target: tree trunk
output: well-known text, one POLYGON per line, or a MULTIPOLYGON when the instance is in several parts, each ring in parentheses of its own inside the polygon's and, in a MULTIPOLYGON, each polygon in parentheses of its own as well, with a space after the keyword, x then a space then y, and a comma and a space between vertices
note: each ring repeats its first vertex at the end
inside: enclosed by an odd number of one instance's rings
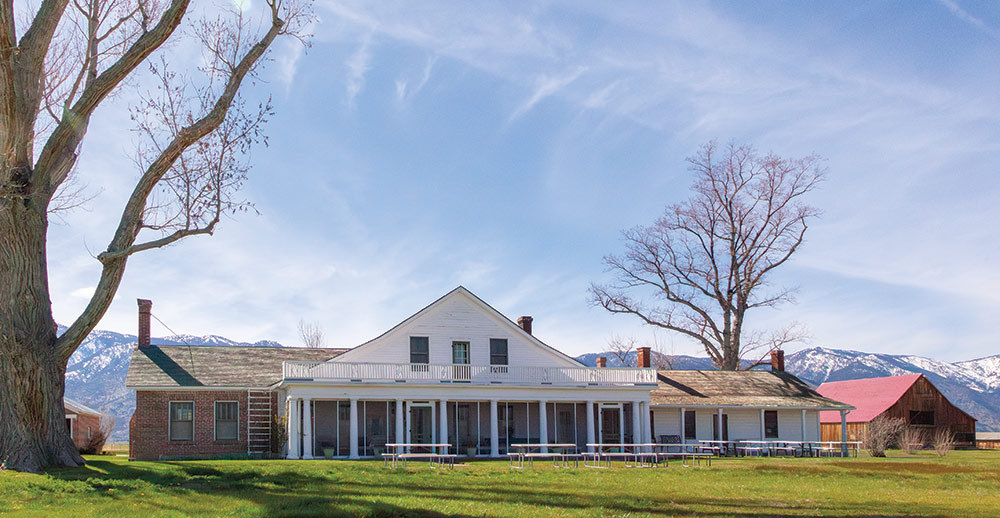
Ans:
POLYGON ((52 316, 47 279, 46 252, 47 215, 44 208, 37 207, 29 197, 9 197, 0 200, 0 462, 15 470, 37 472, 48 466, 78 466, 84 463, 74 445, 66 427, 63 401, 66 361, 60 360, 55 350, 56 326, 52 316))

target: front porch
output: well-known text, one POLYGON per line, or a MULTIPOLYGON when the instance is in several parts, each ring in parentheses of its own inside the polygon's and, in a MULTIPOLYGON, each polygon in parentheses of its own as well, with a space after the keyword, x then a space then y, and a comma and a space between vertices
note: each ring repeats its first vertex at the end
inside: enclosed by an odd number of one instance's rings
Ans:
POLYGON ((648 402, 570 401, 444 400, 391 400, 292 398, 290 408, 288 458, 349 458, 378 457, 385 452, 385 443, 446 443, 452 445, 447 452, 480 457, 501 457, 506 455, 512 444, 535 443, 560 443, 575 444, 580 452, 587 451, 587 443, 618 443, 651 442, 652 433, 648 402))

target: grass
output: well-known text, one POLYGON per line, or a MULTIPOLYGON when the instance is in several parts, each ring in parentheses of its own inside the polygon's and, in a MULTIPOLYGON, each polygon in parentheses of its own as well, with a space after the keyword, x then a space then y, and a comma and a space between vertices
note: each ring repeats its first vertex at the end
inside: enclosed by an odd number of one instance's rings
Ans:
POLYGON ((503 461, 478 462, 448 470, 431 470, 424 463, 393 471, 374 461, 241 461, 129 462, 119 457, 92 456, 85 468, 53 470, 41 475, 0 472, 0 516, 122 516, 533 516, 1000 516, 1000 452, 960 451, 941 459, 931 452, 885 459, 722 459, 707 468, 684 468, 677 464, 661 469, 555 470, 549 467, 513 473, 503 461))

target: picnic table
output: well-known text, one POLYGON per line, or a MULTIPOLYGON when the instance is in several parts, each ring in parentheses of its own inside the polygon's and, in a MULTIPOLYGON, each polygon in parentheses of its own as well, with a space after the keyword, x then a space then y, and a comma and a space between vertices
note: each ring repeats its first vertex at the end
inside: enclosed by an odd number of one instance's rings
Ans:
POLYGON ((627 467, 654 467, 658 457, 654 449, 660 444, 654 443, 587 443, 588 447, 594 450, 584 454, 584 466, 591 468, 601 468, 610 467, 611 461, 617 459, 624 461, 627 467), (602 461, 606 462, 607 466, 601 466, 602 461))
POLYGON ((658 465, 661 458, 666 463, 672 458, 680 458, 684 467, 689 467, 694 464, 701 465, 701 460, 705 459, 710 467, 711 459, 718 455, 719 448, 714 446, 706 446, 699 443, 655 443, 654 448, 655 459, 658 465), (676 448, 676 452, 657 450, 676 448))
POLYGON ((434 450, 440 449, 445 452, 453 445, 446 443, 387 443, 385 448, 391 448, 390 452, 382 454, 384 462, 386 466, 391 462, 393 468, 397 468, 401 461, 405 469, 408 460, 417 459, 424 459, 428 460, 431 468, 442 467, 447 464, 454 469, 454 461, 457 455, 444 453, 438 453, 434 450))
POLYGON ((851 456, 852 451, 854 457, 857 457, 861 446, 863 442, 857 441, 809 441, 810 447, 816 456, 822 456, 825 454, 828 456, 844 456, 844 450, 847 450, 847 456, 851 456))
POLYGON ((569 463, 573 462, 575 467, 578 467, 579 457, 576 453, 577 444, 569 443, 516 443, 508 446, 516 451, 507 453, 512 469, 523 469, 526 459, 530 468, 534 466, 532 462, 536 459, 552 459, 554 467, 569 467, 569 463), (572 450, 571 454, 562 450, 572 450), (543 449, 550 450, 545 452, 540 451, 543 449))
POLYGON ((719 455, 722 456, 728 455, 729 452, 736 452, 736 447, 739 441, 721 440, 699 440, 700 443, 719 448, 719 455))
POLYGON ((776 456, 781 452, 793 456, 797 454, 804 457, 809 446, 808 442, 781 440, 743 440, 738 442, 743 446, 736 446, 736 451, 738 455, 741 453, 745 456, 750 452, 756 452, 761 455, 766 451, 769 456, 776 456))

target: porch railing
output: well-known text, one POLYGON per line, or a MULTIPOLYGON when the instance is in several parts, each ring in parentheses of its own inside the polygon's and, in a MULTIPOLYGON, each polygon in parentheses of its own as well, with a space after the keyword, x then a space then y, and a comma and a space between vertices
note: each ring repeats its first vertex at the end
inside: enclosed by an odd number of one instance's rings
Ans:
POLYGON ((608 386, 656 385, 656 369, 624 368, 547 367, 487 365, 464 365, 371 363, 327 361, 318 362, 286 361, 282 364, 284 380, 335 381, 366 383, 411 382, 416 383, 465 383, 476 384, 608 386))

